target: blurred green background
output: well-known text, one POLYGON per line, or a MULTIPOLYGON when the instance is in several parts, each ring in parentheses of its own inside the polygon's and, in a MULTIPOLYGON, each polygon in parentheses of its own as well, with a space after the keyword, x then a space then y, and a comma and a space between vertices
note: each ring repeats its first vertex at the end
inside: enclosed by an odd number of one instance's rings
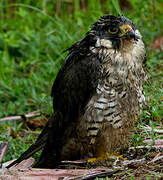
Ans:
MULTIPOLYGON (((126 16, 136 24, 143 36, 147 51, 147 64, 149 80, 145 86, 146 94, 149 100, 150 108, 143 111, 143 116, 140 122, 142 124, 147 124, 162 125, 163 109, 162 111, 163 92, 162 88, 163 84, 163 62, 162 64, 163 54, 160 48, 163 48, 159 43, 163 35, 163 3, 158 0, 70 0, 9 0, 0 0, 0 118, 8 116, 24 114, 38 110, 44 115, 52 114, 52 100, 50 96, 52 84, 58 72, 64 61, 66 54, 62 52, 69 47, 83 36, 90 29, 90 25, 94 23, 100 16, 107 14, 117 15, 122 14, 126 16)), ((12 127, 13 131, 18 132, 23 126, 21 121, 10 121, 0 122, 0 140, 4 141, 8 140, 12 141, 10 148, 5 160, 8 160, 17 157, 20 153, 24 151, 35 138, 34 136, 27 136, 23 139, 16 138, 12 136, 6 136, 7 127, 12 127)), ((133 138, 136 143, 143 138, 136 134, 133 138)))

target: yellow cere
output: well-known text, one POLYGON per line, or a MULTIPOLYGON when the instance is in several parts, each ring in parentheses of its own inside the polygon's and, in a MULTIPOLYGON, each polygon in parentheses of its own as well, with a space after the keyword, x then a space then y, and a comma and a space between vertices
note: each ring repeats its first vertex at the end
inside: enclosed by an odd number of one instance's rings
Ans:
POLYGON ((128 32, 132 32, 133 30, 131 25, 129 24, 125 24, 121 26, 120 25, 120 29, 122 33, 122 35, 124 35, 128 32))

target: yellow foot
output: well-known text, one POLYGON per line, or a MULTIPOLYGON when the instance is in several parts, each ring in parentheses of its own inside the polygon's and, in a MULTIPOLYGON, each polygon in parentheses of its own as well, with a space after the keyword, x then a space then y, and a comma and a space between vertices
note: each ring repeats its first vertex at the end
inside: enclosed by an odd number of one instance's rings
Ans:
POLYGON ((114 153, 112 154, 108 153, 104 153, 102 154, 98 157, 96 158, 92 158, 88 159, 88 163, 91 165, 96 166, 105 166, 109 167, 107 166, 112 166, 114 163, 115 162, 118 160, 118 161, 125 160, 128 158, 124 158, 123 155, 122 155, 119 153, 114 153))

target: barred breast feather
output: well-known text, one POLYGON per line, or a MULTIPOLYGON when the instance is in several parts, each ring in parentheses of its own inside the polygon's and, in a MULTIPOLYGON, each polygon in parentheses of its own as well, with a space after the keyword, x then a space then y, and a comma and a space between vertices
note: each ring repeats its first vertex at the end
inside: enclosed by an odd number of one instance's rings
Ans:
POLYGON ((144 45, 141 39, 135 42, 131 41, 130 43, 126 42, 123 42, 123 46, 120 51, 111 48, 109 40, 99 40, 98 42, 99 50, 97 47, 96 51, 98 51, 99 55, 104 57, 104 59, 101 70, 104 77, 99 83, 96 92, 96 94, 92 97, 87 106, 87 109, 84 116, 87 126, 87 135, 90 140, 90 144, 94 144, 96 153, 100 151, 100 147, 104 147, 102 151, 112 152, 127 146, 128 138, 135 124, 137 117, 140 113, 143 103, 145 103, 145 98, 142 85, 145 78, 145 73, 142 66, 142 59, 145 55, 144 45), (102 43, 104 47, 106 43, 107 48, 100 49, 102 43))

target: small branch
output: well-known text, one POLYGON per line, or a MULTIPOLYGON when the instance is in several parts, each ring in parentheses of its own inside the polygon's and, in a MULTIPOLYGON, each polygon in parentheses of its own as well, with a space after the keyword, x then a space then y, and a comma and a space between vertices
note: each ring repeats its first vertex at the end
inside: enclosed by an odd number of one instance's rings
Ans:
POLYGON ((152 146, 146 145, 148 146, 144 146, 130 147, 129 149, 129 153, 130 151, 141 150, 148 150, 150 147, 152 151, 153 150, 163 151, 163 145, 159 145, 155 146, 156 145, 152 146))
POLYGON ((9 144, 9 142, 0 142, 0 166, 1 168, 1 164, 4 156, 8 148, 9 144))
MULTIPOLYGON (((26 169, 31 168, 35 161, 35 159, 31 157, 27 159, 26 159, 19 163, 11 167, 10 170, 12 169, 16 170, 17 169, 26 169)), ((2 168, 5 168, 10 164, 16 160, 16 159, 12 160, 6 162, 2 164, 2 168)))
POLYGON ((145 160, 145 158, 143 158, 141 159, 128 160, 124 160, 123 165, 124 166, 128 166, 132 164, 136 164, 139 163, 140 164, 144 162, 145 160))
POLYGON ((158 177, 159 179, 162 178, 162 173, 160 173, 153 171, 145 169, 144 170, 144 171, 151 175, 153 175, 157 180, 158 177), (156 177, 157 177, 157 178, 156 178, 156 177))
MULTIPOLYGON (((22 115, 21 115, 17 116, 11 116, 3 118, 0 118, 0 121, 15 120, 20 120, 22 117, 22 115)), ((38 112, 35 112, 26 114, 23 115, 24 116, 27 118, 39 116, 42 115, 38 112)))
POLYGON ((116 173, 120 170, 103 170, 105 171, 97 172, 93 172, 88 174, 82 175, 84 176, 80 176, 73 178, 75 177, 71 178, 68 178, 68 180, 74 180, 78 179, 83 180, 91 180, 95 178, 99 178, 110 177, 115 173, 116 173))
POLYGON ((155 157, 155 158, 151 160, 148 164, 151 163, 156 163, 154 162, 158 161, 162 159, 163 161, 163 155, 161 156, 155 157))
POLYGON ((59 164, 59 168, 61 168, 65 169, 67 167, 74 169, 73 168, 79 169, 78 168, 80 169, 87 166, 88 164, 89 163, 85 160, 78 160, 74 161, 62 161, 60 165, 59 164))
POLYGON ((141 126, 141 128, 146 130, 149 131, 153 131, 160 134, 163 134, 163 129, 158 129, 160 128, 155 129, 157 128, 151 129, 153 128, 147 125, 145 126, 141 126))
MULTIPOLYGON (((157 139, 159 140, 154 140, 154 147, 155 146, 163 146, 163 139, 157 139)), ((144 143, 148 144, 146 145, 151 145, 153 142, 153 140, 151 139, 147 139, 143 141, 145 142, 144 143)))

